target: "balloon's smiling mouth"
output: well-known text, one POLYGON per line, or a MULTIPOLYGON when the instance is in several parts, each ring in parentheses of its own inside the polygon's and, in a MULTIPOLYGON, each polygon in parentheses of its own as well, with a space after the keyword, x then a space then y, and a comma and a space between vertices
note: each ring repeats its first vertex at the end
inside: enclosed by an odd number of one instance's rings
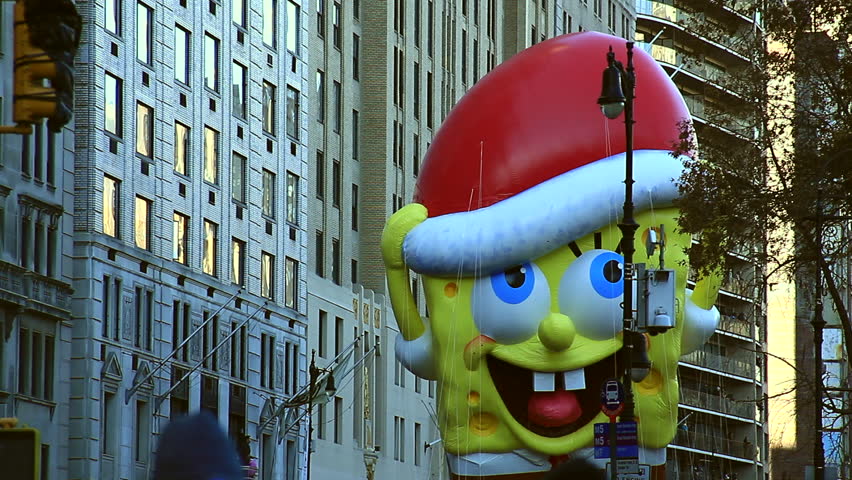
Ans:
POLYGON ((600 391, 602 383, 610 378, 617 377, 619 371, 616 360, 618 352, 591 365, 571 371, 549 372, 537 372, 520 367, 499 359, 491 355, 487 356, 488 369, 497 391, 510 413, 519 424, 535 434, 546 437, 559 437, 573 433, 594 419, 600 411, 600 391))

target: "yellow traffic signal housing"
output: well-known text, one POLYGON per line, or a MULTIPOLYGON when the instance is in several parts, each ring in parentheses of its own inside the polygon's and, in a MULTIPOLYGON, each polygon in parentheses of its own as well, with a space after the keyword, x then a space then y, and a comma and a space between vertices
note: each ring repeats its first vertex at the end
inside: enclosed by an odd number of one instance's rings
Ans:
POLYGON ((27 480, 40 480, 40 475, 41 460, 40 456, 41 452, 40 432, 33 428, 0 428, 0 471, 3 478, 27 480))
POLYGON ((57 71, 56 64, 47 52, 32 45, 30 41, 30 29, 25 20, 25 7, 23 1, 17 1, 14 8, 15 64, 14 107, 13 120, 17 123, 27 123, 32 124, 54 115, 58 106, 58 100, 54 88, 45 86, 45 80, 55 78, 57 71))
POLYGON ((48 5, 31 0, 17 0, 14 7, 14 51, 15 57, 13 118, 16 127, 0 127, 0 133, 14 133, 31 134, 32 125, 48 119, 48 126, 56 133, 71 119, 73 91, 73 55, 79 39, 79 17, 72 3, 60 0, 52 7, 58 9, 52 16, 40 10, 48 5))

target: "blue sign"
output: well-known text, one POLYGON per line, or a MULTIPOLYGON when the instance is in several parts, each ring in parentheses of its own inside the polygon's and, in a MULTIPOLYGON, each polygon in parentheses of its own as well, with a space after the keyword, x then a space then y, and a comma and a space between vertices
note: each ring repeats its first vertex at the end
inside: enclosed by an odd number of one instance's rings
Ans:
MULTIPOLYGON (((616 458, 638 457, 638 430, 636 422, 616 422, 616 458)), ((596 459, 611 458, 609 433, 611 423, 594 423, 594 453, 596 459)))

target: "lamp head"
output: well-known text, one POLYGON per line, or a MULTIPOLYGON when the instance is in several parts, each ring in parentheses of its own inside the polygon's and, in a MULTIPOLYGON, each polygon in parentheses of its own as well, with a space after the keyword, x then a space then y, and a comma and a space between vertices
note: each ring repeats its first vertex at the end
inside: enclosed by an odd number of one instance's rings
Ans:
POLYGON ((326 383, 325 391, 328 397, 333 397, 336 393, 336 388, 334 379, 333 374, 329 373, 326 383))
POLYGON ((597 103, 601 106, 601 110, 606 117, 610 119, 615 119, 620 115, 624 108, 626 100, 622 88, 622 82, 623 68, 620 63, 615 60, 611 45, 607 57, 608 67, 603 71, 602 80, 602 91, 597 103))

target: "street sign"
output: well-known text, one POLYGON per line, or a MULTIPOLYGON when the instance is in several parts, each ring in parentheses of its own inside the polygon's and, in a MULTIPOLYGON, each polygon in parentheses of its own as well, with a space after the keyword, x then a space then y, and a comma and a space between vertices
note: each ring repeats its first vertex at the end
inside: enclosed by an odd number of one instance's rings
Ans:
MULTIPOLYGON (((616 422, 616 455, 618 459, 631 458, 638 458, 638 443, 637 426, 636 422, 616 422)), ((611 458, 609 437, 610 427, 611 423, 595 423, 594 428, 594 447, 595 459, 611 458)))
MULTIPOLYGON (((651 469, 650 465, 643 464, 639 464, 637 473, 619 473, 617 467, 617 480, 650 480, 650 475, 651 469)), ((611 464, 607 462, 606 469, 606 478, 611 478, 611 464)))
POLYGON ((610 379, 602 383, 600 393, 601 409, 605 414, 611 418, 613 418, 619 415, 623 409, 624 405, 624 391, 623 387, 619 381, 614 379, 610 379))

